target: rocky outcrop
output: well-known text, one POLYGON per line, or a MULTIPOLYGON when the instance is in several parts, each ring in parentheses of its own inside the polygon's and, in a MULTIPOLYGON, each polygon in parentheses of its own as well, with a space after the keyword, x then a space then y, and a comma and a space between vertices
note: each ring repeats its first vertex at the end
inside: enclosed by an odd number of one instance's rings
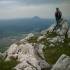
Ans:
POLYGON ((35 39, 31 39, 30 38, 34 37, 35 35, 32 33, 28 34, 28 36, 27 36, 23 39, 17 42, 12 44, 9 48, 4 54, 0 54, 0 56, 5 56, 6 58, 5 60, 7 61, 12 59, 13 58, 20 62, 17 66, 16 64, 16 68, 15 66, 14 69, 19 70, 41 70, 43 69, 48 70, 46 69, 53 70, 70 70, 70 57, 63 54, 53 66, 53 67, 45 61, 44 55, 43 52, 43 48, 45 45, 46 42, 46 46, 51 47, 55 47, 56 45, 61 46, 57 44, 59 44, 59 43, 63 44, 64 42, 64 40, 67 34, 68 38, 70 38, 70 30, 68 26, 68 22, 67 21, 63 19, 59 24, 60 25, 55 25, 54 23, 51 27, 46 30, 41 32, 41 36, 38 36, 37 39, 33 38, 35 39), (29 40, 29 38, 30 40, 31 42, 28 42, 29 40), (36 43, 34 40, 37 40, 36 43), (35 42, 32 42, 33 40, 35 42))
POLYGON ((37 41, 39 41, 45 38, 46 38, 44 34, 43 36, 38 37, 37 41))
POLYGON ((45 35, 47 32, 53 32, 53 30, 56 25, 54 24, 52 24, 48 29, 41 31, 41 34, 45 35))
POLYGON ((67 21, 66 20, 62 20, 61 23, 60 23, 58 28, 56 32, 58 33, 56 34, 62 35, 66 35, 67 34, 69 30, 69 26, 67 21))
POLYGON ((29 33, 25 38, 20 40, 20 42, 28 42, 26 41, 35 35, 33 33, 29 33))
POLYGON ((14 45, 13 43, 7 51, 7 56, 6 61, 10 60, 12 58, 18 59, 16 60, 21 62, 14 68, 17 70, 23 70, 21 69, 28 70, 40 70, 44 68, 50 68, 50 66, 44 59, 43 50, 42 52, 43 45, 39 44, 40 45, 35 44, 25 43, 24 45, 24 43, 17 45, 15 42, 14 45))
POLYGON ((66 38, 70 38, 70 31, 69 26, 67 20, 63 19, 61 19, 61 22, 57 25, 54 24, 50 26, 47 30, 42 31, 41 34, 43 35, 42 38, 44 37, 45 38, 44 34, 45 36, 46 34, 47 40, 50 44, 51 43, 60 43, 58 42, 64 43, 64 39, 66 38), (49 36, 53 36, 54 37, 48 37, 49 36), (54 33, 55 33, 55 34, 54 35, 54 33), (48 36, 47 36, 47 35, 48 35, 48 36))
POLYGON ((70 57, 64 54, 63 54, 53 66, 54 67, 50 70, 70 70, 70 57))
POLYGON ((70 38, 70 29, 69 27, 68 33, 66 34, 68 34, 68 38, 70 38))
POLYGON ((58 24, 60 25, 53 24, 46 30, 45 30, 40 33, 45 34, 48 32, 55 32, 59 35, 64 36, 67 32, 69 35, 68 31, 69 33, 69 26, 67 20, 63 19, 62 19, 60 23, 58 24))
POLYGON ((51 43, 62 42, 63 43, 65 41, 63 41, 65 37, 61 36, 58 36, 51 38, 47 41, 51 43))

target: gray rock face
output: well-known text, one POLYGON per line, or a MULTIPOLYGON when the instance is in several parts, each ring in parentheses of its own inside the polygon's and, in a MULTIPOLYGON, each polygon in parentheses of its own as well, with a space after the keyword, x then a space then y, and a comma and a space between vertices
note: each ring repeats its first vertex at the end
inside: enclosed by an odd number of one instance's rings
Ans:
POLYGON ((43 50, 42 52, 43 45, 40 44, 40 45, 35 44, 33 45, 29 43, 27 43, 23 44, 23 43, 19 45, 18 46, 15 42, 14 45, 13 43, 7 51, 7 55, 8 55, 6 59, 6 61, 10 60, 12 58, 10 57, 17 58, 18 62, 19 61, 21 62, 14 68, 17 70, 40 70, 44 68, 49 68, 50 66, 44 59, 43 50))
POLYGON ((60 25, 57 30, 56 29, 57 34, 62 35, 64 35, 68 32, 69 28, 68 22, 66 20, 62 20, 59 24, 60 25))
MULTIPOLYGON (((45 60, 43 53, 43 50, 42 50, 44 46, 45 45, 40 44, 42 43, 35 44, 37 43, 29 43, 26 41, 32 37, 34 37, 34 34, 30 33, 29 35, 28 33, 28 36, 16 43, 12 44, 8 50, 7 49, 6 54, 4 54, 5 57, 7 54, 6 61, 7 61, 11 59, 11 57, 15 58, 16 60, 20 62, 17 66, 16 64, 16 68, 15 66, 14 69, 19 70, 40 70, 45 69, 48 70, 46 69, 55 70, 70 70, 70 57, 67 56, 63 54, 53 66, 52 69, 50 69, 51 67, 45 60)), ((62 20, 59 24, 59 26, 57 26, 54 24, 48 29, 44 31, 40 32, 42 33, 42 36, 39 36, 37 40, 37 42, 41 41, 41 40, 46 38, 46 39, 49 44, 50 42, 49 47, 55 47, 55 42, 56 44, 59 43, 64 43, 65 35, 67 32, 69 39, 70 37, 70 31, 68 26, 68 22, 66 20, 62 20), (50 35, 47 33, 49 32, 54 34, 55 31, 57 33, 55 37, 55 34, 53 37, 49 37, 49 35, 47 38, 46 34, 50 35)), ((0 54, 1 57, 2 55, 3 54, 0 54)))
POLYGON ((45 35, 47 32, 53 32, 53 30, 56 25, 54 24, 53 24, 47 29, 42 31, 41 34, 45 35))
POLYGON ((50 38, 48 41, 48 42, 53 43, 59 42, 63 42, 63 41, 65 37, 57 36, 56 37, 50 38))
POLYGON ((25 38, 20 40, 20 42, 27 42, 28 39, 34 36, 34 34, 33 33, 29 33, 25 38))
POLYGON ((68 31, 68 38, 70 38, 70 28, 68 31))
POLYGON ((46 34, 48 32, 53 32, 54 31, 59 35, 63 36, 68 32, 69 35, 70 33, 70 32, 67 31, 69 31, 69 27, 68 23, 64 18, 59 24, 59 25, 54 24, 49 27, 48 29, 41 32, 42 34, 46 34))
POLYGON ((53 47, 55 46, 51 44, 54 43, 54 44, 57 43, 64 43, 64 39, 67 37, 70 38, 70 31, 68 23, 65 19, 62 19, 60 23, 58 25, 54 24, 49 27, 48 29, 41 32, 45 38, 44 34, 45 35, 52 34, 53 37, 48 37, 47 40, 50 44, 50 48, 51 47, 53 46, 53 47), (55 33, 55 34, 54 35, 54 33, 55 33))
POLYGON ((53 68, 50 70, 70 70, 70 57, 63 54, 58 60, 54 66, 53 64, 53 68))
POLYGON ((33 44, 27 42, 27 38, 28 39, 34 36, 31 32, 30 34, 27 34, 29 35, 25 38, 21 40, 17 43, 12 44, 8 50, 6 51, 7 57, 6 56, 6 61, 10 60, 11 58, 12 57, 16 59, 17 59, 17 61, 21 62, 15 67, 13 67, 17 70, 40 70, 44 68, 50 68, 50 65, 46 62, 44 58, 43 52, 42 48, 43 50, 44 45, 40 44, 35 44, 31 43, 33 44))

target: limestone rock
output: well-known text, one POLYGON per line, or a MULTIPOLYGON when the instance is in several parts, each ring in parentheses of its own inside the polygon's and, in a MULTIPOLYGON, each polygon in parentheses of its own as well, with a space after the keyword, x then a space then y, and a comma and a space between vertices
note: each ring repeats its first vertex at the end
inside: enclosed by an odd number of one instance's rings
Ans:
POLYGON ((49 68, 50 66, 44 59, 43 50, 42 52, 43 45, 40 44, 40 45, 37 44, 33 45, 29 43, 27 43, 23 44, 23 43, 19 45, 18 45, 14 43, 14 45, 13 43, 7 51, 7 56, 6 60, 10 60, 12 56, 14 58, 16 58, 19 62, 20 60, 20 64, 18 64, 15 68, 16 70, 20 70, 24 69, 25 70, 30 70, 28 69, 33 70, 41 70, 43 68, 49 68))
POLYGON ((36 40, 39 41, 45 38, 45 35, 41 36, 36 40))
POLYGON ((67 20, 63 19, 62 19, 60 23, 58 24, 60 25, 53 24, 46 30, 45 30, 40 33, 45 34, 47 34, 47 32, 55 32, 59 35, 64 36, 69 30, 69 26, 67 20))
POLYGON ((54 24, 53 24, 47 29, 42 31, 41 34, 45 35, 47 32, 53 32, 53 30, 56 25, 54 24))
POLYGON ((70 57, 63 54, 58 60, 54 66, 53 64, 53 68, 50 70, 70 70, 70 57))
POLYGON ((54 47, 55 45, 51 43, 49 46, 50 47, 54 47))
POLYGON ((55 36, 57 37, 50 38, 48 41, 51 43, 62 42, 62 44, 65 37, 61 36, 55 36))
POLYGON ((34 34, 33 33, 29 33, 24 39, 20 40, 21 42, 25 42, 30 38, 34 36, 34 34))
POLYGON ((56 29, 57 34, 61 35, 65 35, 66 33, 67 31, 68 33, 69 27, 68 22, 66 20, 62 20, 59 25, 60 25, 57 30, 56 29))
POLYGON ((70 38, 70 28, 68 31, 68 38, 70 38))

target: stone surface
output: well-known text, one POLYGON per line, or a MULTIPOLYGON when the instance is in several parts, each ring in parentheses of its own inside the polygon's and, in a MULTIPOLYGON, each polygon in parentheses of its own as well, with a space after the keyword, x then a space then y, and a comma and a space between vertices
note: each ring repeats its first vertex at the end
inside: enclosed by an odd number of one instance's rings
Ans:
POLYGON ((70 28, 68 31, 68 38, 70 38, 70 28))
POLYGON ((63 42, 64 38, 60 36, 55 36, 57 37, 50 38, 48 41, 51 43, 62 42, 63 42))
POLYGON ((44 57, 42 49, 44 45, 39 44, 35 44, 33 45, 29 43, 27 43, 23 44, 23 43, 19 45, 18 46, 15 42, 14 45, 13 43, 7 51, 7 56, 6 61, 10 60, 11 58, 12 57, 18 60, 19 62, 20 60, 20 64, 18 64, 15 68, 16 70, 20 70, 24 69, 25 70, 30 70, 28 69, 33 70, 41 70, 43 68, 49 68, 50 66, 44 59, 44 57))
POLYGON ((57 64, 54 64, 52 69, 50 70, 70 70, 70 57, 63 54, 58 60, 56 63, 57 64))
POLYGON ((45 35, 41 36, 36 40, 39 41, 45 38, 45 35))
POLYGON ((58 28, 56 32, 57 32, 57 34, 61 35, 65 35, 66 33, 67 31, 68 33, 69 27, 68 22, 66 20, 62 20, 59 27, 58 28))
POLYGON ((30 33, 23 39, 19 41, 23 42, 27 42, 28 39, 34 36, 34 34, 32 33, 30 33))
POLYGON ((42 31, 41 34, 45 35, 47 32, 53 32, 53 30, 56 25, 54 24, 53 24, 47 29, 42 31))
MULTIPOLYGON (((35 34, 31 33, 29 34, 23 39, 18 42, 15 43, 11 45, 7 51, 5 52, 6 54, 6 61, 11 60, 12 57, 16 59, 16 60, 20 62, 17 66, 16 64, 16 67, 13 67, 17 70, 41 70, 45 68, 46 70, 51 68, 51 65, 50 65, 46 62, 43 54, 43 50, 42 50, 44 46, 43 44, 39 43, 29 43, 26 41, 32 37, 34 37, 34 35, 35 34)), ((56 44, 60 42, 60 43, 64 43, 65 36, 66 32, 68 34, 68 38, 70 38, 70 31, 68 26, 68 22, 67 21, 63 19, 59 24, 61 26, 56 26, 55 24, 51 25, 47 30, 41 32, 42 36, 39 36, 37 40, 38 42, 46 37, 47 41, 45 42, 49 43, 50 48, 51 47, 54 47, 55 45, 56 44), (57 33, 56 37, 54 34, 55 37, 52 36, 52 37, 47 36, 46 34, 48 34, 48 32, 52 33, 56 32, 57 33)), ((53 66, 51 70, 70 70, 70 57, 63 54, 53 66)))

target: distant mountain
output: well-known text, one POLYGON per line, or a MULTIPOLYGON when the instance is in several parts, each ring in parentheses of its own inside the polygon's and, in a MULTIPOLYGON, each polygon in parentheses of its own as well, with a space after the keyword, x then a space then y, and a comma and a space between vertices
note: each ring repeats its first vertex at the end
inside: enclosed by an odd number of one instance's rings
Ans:
POLYGON ((51 24, 53 25, 49 27, 51 28, 45 29, 47 30, 43 32, 45 33, 41 32, 42 33, 37 36, 36 34, 31 33, 27 34, 27 36, 17 41, 16 41, 12 44, 8 48, 4 53, 0 53, 0 69, 3 70, 12 70, 12 68, 16 70, 70 70, 70 29, 68 23, 64 18, 63 21, 62 19, 60 23, 59 21, 59 25, 51 24), (13 62, 11 61, 15 60, 15 62, 13 62), (12 64, 10 63, 12 62, 12 64), (8 61, 10 62, 7 62, 8 61), (17 63, 19 64, 16 64, 17 63))
POLYGON ((13 34, 20 33, 24 33, 35 32, 39 32, 44 29, 48 28, 53 22, 54 24, 54 20, 52 19, 42 19, 36 16, 32 18, 19 19, 5 20, 0 20, 0 37, 11 35, 12 35, 13 32, 13 34))
POLYGON ((41 18, 37 16, 35 16, 31 19, 37 19, 37 20, 41 18))

